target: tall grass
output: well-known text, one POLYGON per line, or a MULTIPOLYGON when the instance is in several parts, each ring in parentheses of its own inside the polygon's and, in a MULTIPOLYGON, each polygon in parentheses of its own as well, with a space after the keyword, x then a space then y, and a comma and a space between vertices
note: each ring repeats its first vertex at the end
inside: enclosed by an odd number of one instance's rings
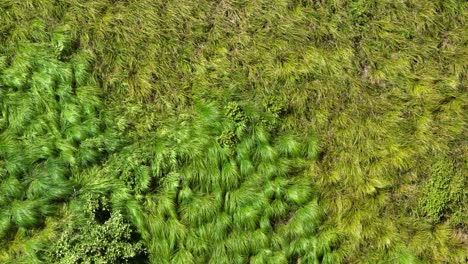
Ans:
POLYGON ((330 1, 213 1, 27 0, 0 0, 0 263, 114 263, 118 262, 149 263, 466 263, 466 166, 467 162, 466 23, 468 4, 461 0, 405 1, 334 0, 330 1), (101 238, 107 239, 98 252, 88 250, 101 238), (82 232, 94 233, 82 240, 82 232))

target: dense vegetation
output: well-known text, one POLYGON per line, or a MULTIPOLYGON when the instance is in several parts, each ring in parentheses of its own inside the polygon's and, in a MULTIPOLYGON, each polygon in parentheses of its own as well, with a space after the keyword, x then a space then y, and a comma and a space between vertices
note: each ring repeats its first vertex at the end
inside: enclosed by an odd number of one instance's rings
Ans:
POLYGON ((467 135, 468 3, 462 0, 336 0, 220 1, 101 0, 0 0, 0 263, 396 263, 466 263, 468 259, 467 135))

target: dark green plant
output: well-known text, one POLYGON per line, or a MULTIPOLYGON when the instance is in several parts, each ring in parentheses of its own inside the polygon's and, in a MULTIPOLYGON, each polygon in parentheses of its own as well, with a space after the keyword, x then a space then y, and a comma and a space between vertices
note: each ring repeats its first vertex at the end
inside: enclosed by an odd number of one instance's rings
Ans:
POLYGON ((83 223, 72 222, 63 229, 59 238, 53 244, 48 251, 47 255, 49 263, 62 263, 66 264, 79 263, 99 263, 103 264, 118 263, 145 263, 145 258, 146 250, 141 242, 135 239, 135 234, 131 227, 120 212, 110 212, 110 207, 106 203, 107 200, 101 197, 96 200, 88 200, 88 205, 87 220, 83 223))

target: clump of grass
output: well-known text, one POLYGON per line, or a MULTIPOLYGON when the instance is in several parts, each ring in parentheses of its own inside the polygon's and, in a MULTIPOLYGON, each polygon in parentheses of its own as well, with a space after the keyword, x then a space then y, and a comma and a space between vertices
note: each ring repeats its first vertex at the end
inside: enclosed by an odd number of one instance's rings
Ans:
MULTIPOLYGON (((176 163, 159 175, 160 187, 156 192, 155 202, 151 202, 152 207, 147 207, 152 217, 148 222, 164 221, 157 225, 168 225, 183 226, 186 231, 171 229, 161 233, 157 228, 153 235, 150 249, 160 261, 171 262, 178 256, 181 249, 192 253, 183 257, 190 262, 228 260, 242 262, 247 260, 245 256, 250 255, 254 256, 265 250, 274 250, 281 254, 283 259, 292 259, 294 254, 301 258, 306 250, 300 248, 289 248, 289 244, 302 239, 308 239, 312 237, 320 220, 321 214, 316 202, 316 192, 304 171, 309 149, 291 136, 273 135, 263 124, 255 110, 243 110, 242 106, 232 103, 227 106, 226 116, 221 115, 213 106, 199 107, 193 117, 186 121, 176 118, 161 129, 162 133, 155 141, 166 146, 156 155, 164 155, 153 164, 158 172, 163 164, 176 163), (219 141, 219 135, 225 133, 226 129, 237 129, 234 140, 229 145, 219 141), (178 135, 174 137, 165 134, 165 131, 176 131, 172 126, 177 126, 178 135), (225 249, 221 251, 212 247, 213 243, 225 249), (283 148, 275 145, 276 137, 283 148), (286 144, 292 148, 284 150, 286 144), (236 109, 234 115, 232 109, 236 109)), ((279 257, 271 254, 265 261, 272 261, 279 257)))

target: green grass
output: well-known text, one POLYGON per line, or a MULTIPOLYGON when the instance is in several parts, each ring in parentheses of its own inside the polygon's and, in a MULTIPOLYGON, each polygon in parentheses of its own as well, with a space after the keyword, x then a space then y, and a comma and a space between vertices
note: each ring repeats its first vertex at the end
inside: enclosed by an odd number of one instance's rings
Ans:
POLYGON ((0 0, 0 263, 464 263, 468 261, 466 172, 468 163, 467 132, 467 26, 468 4, 460 0, 409 0, 393 1, 353 0, 313 1, 291 0, 265 1, 51 0, 0 0))

